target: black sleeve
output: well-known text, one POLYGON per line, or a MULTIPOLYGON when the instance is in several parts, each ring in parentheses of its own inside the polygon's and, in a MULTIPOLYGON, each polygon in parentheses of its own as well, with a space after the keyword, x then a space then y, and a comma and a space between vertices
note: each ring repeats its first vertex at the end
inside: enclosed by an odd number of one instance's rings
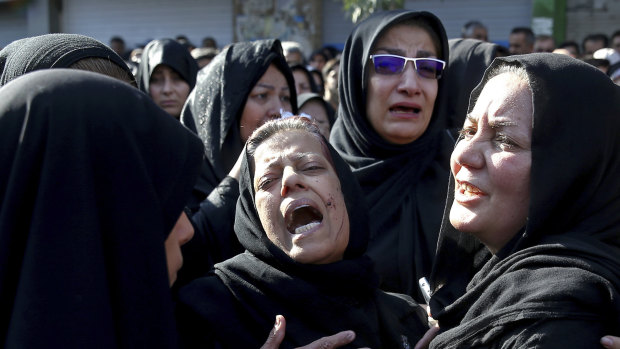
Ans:
POLYGON ((221 182, 200 205, 199 209, 193 216, 191 220, 195 229, 194 237, 186 244, 182 248, 184 263, 178 274, 176 285, 178 287, 188 283, 194 279, 204 275, 217 263, 232 257, 243 251, 234 231, 234 224, 236 204, 239 194, 239 188, 238 181, 231 177, 225 177, 221 182))

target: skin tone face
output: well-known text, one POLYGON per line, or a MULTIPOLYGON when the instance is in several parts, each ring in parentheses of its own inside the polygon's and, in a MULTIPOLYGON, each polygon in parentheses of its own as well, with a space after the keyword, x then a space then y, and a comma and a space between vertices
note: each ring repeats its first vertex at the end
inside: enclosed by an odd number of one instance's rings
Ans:
POLYGON ((293 73, 297 95, 299 95, 303 93, 308 93, 312 92, 310 87, 310 83, 308 79, 308 76, 303 72, 299 70, 294 70, 293 73))
POLYGON ((605 47, 604 41, 600 40, 588 40, 584 42, 584 55, 587 54, 592 54, 598 50, 605 47))
POLYGON ((485 28, 481 27, 475 27, 472 31, 471 36, 468 37, 471 38, 483 41, 487 41, 487 31, 485 28))
POLYGON ((321 70, 322 70, 326 62, 325 57, 319 54, 314 54, 316 55, 312 56, 310 61, 309 64, 316 69, 320 71, 321 70))
POLYGON ((450 213, 450 222, 458 230, 476 236, 491 252, 496 253, 526 224, 530 197, 531 144, 532 130, 532 96, 527 84, 514 74, 505 73, 490 79, 483 89, 471 113, 467 116, 462 133, 462 139, 457 144, 452 154, 450 163, 455 182, 455 196, 450 213))
POLYGON ((620 35, 619 35, 612 38, 612 42, 611 49, 612 47, 615 51, 620 53, 620 35))
POLYGON ((180 216, 168 237, 165 241, 165 248, 170 285, 171 287, 176 280, 177 274, 183 264, 183 259, 181 251, 181 246, 190 241, 194 234, 194 230, 186 214, 183 212, 180 216))
POLYGON ((255 202, 259 216, 268 238, 294 260, 306 264, 325 264, 341 260, 349 240, 349 220, 339 180, 335 171, 324 152, 324 147, 316 136, 302 131, 289 131, 278 133, 265 141, 256 150, 254 159, 255 165, 254 189, 256 193, 255 202))
POLYGON ((548 38, 544 38, 544 39, 537 40, 535 43, 535 47, 534 51, 537 52, 553 52, 555 48, 555 45, 553 40, 548 38))
POLYGON ((526 39, 526 35, 523 33, 516 33, 514 34, 510 34, 509 39, 509 54, 514 55, 532 53, 534 48, 533 49, 533 44, 528 44, 526 39))
POLYGON ((292 110, 290 99, 290 89, 284 76, 272 63, 250 92, 243 110, 240 122, 240 130, 241 140, 245 143, 254 130, 266 122, 280 117, 280 108, 287 112, 292 110))
POLYGON ((150 78, 149 87, 149 94, 156 104, 168 113, 178 119, 184 104, 190 92, 190 86, 181 76, 168 66, 162 64, 156 67, 150 78))
POLYGON ((327 116, 327 112, 321 102, 316 100, 310 100, 303 105, 300 109, 300 111, 309 115, 312 116, 313 121, 317 124, 322 135, 327 139, 329 139, 330 129, 329 121, 327 116))
MULTIPOLYGON (((382 75, 375 72, 371 66, 368 82, 368 92, 366 106, 368 120, 376 132, 385 140, 394 144, 405 144, 413 142, 425 132, 430 122, 438 89, 438 80, 421 77, 415 70, 412 62, 408 62, 402 74, 390 75, 382 75)), ((429 34, 422 28, 406 24, 392 26, 377 42, 372 54, 391 54, 414 58, 430 57, 437 58, 437 52, 429 34)))

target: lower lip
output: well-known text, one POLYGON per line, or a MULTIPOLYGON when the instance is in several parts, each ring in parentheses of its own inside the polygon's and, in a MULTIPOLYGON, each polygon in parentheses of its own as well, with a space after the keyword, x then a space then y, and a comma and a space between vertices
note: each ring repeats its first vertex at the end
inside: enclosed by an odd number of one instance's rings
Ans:
POLYGON ((482 193, 471 193, 467 194, 461 189, 457 189, 455 192, 455 201, 456 201, 461 204, 468 205, 474 204, 479 201, 483 199, 486 195, 482 193))
POLYGON ((322 227, 323 227, 323 222, 320 223, 313 228, 305 232, 300 234, 296 233, 292 233, 293 238, 292 239, 293 243, 306 237, 310 235, 311 235, 322 227))
POLYGON ((162 107, 174 107, 178 104, 175 102, 163 102, 162 105, 162 107))
POLYGON ((402 119, 407 119, 407 120, 420 118, 421 114, 422 113, 406 112, 400 112, 390 111, 390 115, 395 118, 402 119))

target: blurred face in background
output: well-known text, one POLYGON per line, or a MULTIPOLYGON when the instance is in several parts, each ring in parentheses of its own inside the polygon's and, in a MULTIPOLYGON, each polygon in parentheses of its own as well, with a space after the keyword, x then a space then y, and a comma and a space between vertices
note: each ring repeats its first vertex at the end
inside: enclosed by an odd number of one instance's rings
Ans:
POLYGON ((290 99, 291 93, 289 86, 285 77, 275 65, 272 63, 250 92, 245 104, 240 121, 240 130, 241 140, 245 143, 254 130, 266 122, 280 117, 280 109, 287 111, 292 111, 290 99))
POLYGON ((167 65, 159 64, 154 70, 150 78, 149 85, 149 93, 154 102, 168 113, 178 119, 184 104, 190 92, 190 86, 179 74, 167 65))

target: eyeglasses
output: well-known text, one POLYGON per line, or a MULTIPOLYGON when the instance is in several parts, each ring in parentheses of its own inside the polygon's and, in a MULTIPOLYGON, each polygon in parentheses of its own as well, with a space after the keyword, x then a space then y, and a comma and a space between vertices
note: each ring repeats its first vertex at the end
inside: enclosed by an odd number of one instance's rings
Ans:
POLYGON ((440 79, 446 62, 435 58, 412 58, 389 54, 378 54, 376 55, 371 55, 370 58, 373 62, 376 73, 386 75, 393 75, 400 74, 404 69, 407 62, 412 60, 416 72, 422 77, 432 79, 440 79))

